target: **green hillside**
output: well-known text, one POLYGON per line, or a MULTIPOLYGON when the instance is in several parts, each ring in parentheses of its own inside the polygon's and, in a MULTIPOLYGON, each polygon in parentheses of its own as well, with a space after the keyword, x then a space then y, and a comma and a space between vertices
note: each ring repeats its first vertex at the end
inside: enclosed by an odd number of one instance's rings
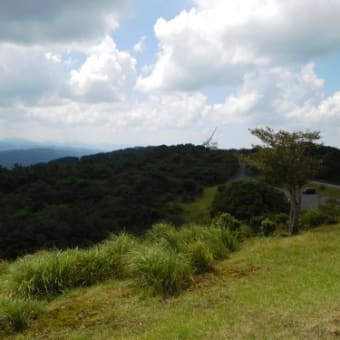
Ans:
POLYGON ((132 284, 130 280, 110 281, 87 288, 72 290, 51 301, 46 303, 46 311, 35 319, 31 321, 27 330, 11 338, 19 339, 208 339, 338 339, 340 332, 340 224, 329 226, 324 226, 291 238, 252 238, 243 243, 240 250, 230 255, 229 259, 218 263, 214 271, 196 277, 192 286, 177 297, 165 299, 147 296, 132 284))
POLYGON ((178 224, 182 223, 180 202, 193 202, 200 195, 204 187, 224 183, 237 171, 238 161, 233 151, 221 150, 209 150, 202 146, 186 145, 149 147, 128 149, 78 158, 67 158, 45 164, 28 167, 15 166, 11 171, 0 167, 0 258, 13 258, 42 249, 77 247, 88 247, 106 238, 112 233, 118 233, 124 230, 141 235, 155 223, 166 220, 178 224))
POLYGON ((188 203, 182 203, 181 206, 183 210, 183 218, 186 223, 208 223, 211 218, 210 213, 211 205, 217 192, 218 186, 204 187, 202 194, 197 199, 192 202, 188 203))

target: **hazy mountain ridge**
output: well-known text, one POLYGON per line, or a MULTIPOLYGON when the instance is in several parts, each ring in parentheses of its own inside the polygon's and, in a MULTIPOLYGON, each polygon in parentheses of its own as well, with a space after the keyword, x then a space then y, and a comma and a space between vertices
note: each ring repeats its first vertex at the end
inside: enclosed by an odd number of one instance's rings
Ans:
POLYGON ((90 155, 111 150, 117 150, 126 146, 121 145, 107 146, 109 145, 101 146, 76 145, 71 145, 48 142, 36 142, 23 139, 15 139, 7 138, 0 140, 0 166, 10 168, 17 164, 24 166, 28 166, 40 163, 46 163, 58 159, 68 157, 74 157, 78 158, 86 155, 90 155))

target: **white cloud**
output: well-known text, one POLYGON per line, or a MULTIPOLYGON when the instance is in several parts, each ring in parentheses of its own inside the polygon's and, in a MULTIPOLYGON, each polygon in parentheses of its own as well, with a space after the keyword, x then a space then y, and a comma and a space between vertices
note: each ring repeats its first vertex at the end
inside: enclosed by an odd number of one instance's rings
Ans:
POLYGON ((46 60, 53 61, 51 62, 57 63, 61 63, 62 61, 61 56, 57 54, 54 54, 50 52, 46 52, 45 55, 46 60))
POLYGON ((70 83, 72 93, 77 97, 92 101, 106 101, 127 100, 135 83, 135 69, 136 61, 129 53, 118 50, 111 37, 106 36, 104 40, 98 45, 94 47, 89 51, 86 59, 79 70, 71 70, 70 83))
POLYGON ((37 47, 26 47, 10 44, 0 44, 0 89, 0 105, 9 105, 11 102, 24 100, 29 101, 36 100, 42 96, 54 94, 60 90, 63 86, 64 79, 66 73, 63 67, 59 62, 59 57, 50 52, 46 54, 43 48, 37 47))
POLYGON ((331 96, 326 98, 316 105, 312 105, 311 103, 307 102, 301 106, 297 106, 287 113, 287 117, 290 118, 297 119, 301 121, 307 121, 317 123, 324 121, 334 121, 334 125, 340 125, 340 92, 336 92, 335 94, 331 96))
POLYGON ((133 48, 134 52, 139 53, 143 52, 145 47, 146 37, 147 36, 142 36, 136 44, 135 44, 133 48))
POLYGON ((249 92, 242 92, 236 96, 232 95, 226 98, 225 102, 222 104, 218 104, 212 105, 210 109, 211 117, 219 123, 242 122, 248 121, 251 117, 251 113, 261 99, 261 95, 255 91, 251 91, 249 92))
POLYGON ((171 20, 159 19, 155 26, 155 34, 159 40, 161 49, 156 64, 149 75, 140 77, 138 84, 145 91, 152 91, 156 89, 169 90, 187 90, 198 89, 206 85, 235 84, 241 83, 244 75, 255 68, 264 66, 271 67, 292 62, 308 61, 316 56, 325 55, 340 50, 340 23, 338 19, 340 15, 340 0, 334 0, 326 3, 322 0, 316 0, 312 2, 308 0, 242 0, 236 1, 214 0, 195 0, 196 6, 188 11, 183 11, 171 20))
POLYGON ((112 126, 112 128, 131 127, 140 129, 155 130, 162 128, 182 128, 187 127, 196 122, 201 120, 208 109, 205 96, 199 93, 173 93, 166 95, 154 95, 142 101, 134 100, 126 102, 122 101, 112 102, 98 102, 94 103, 84 102, 80 102, 71 98, 46 97, 33 105, 21 104, 17 104, 16 109, 26 113, 29 117, 34 118, 52 123, 59 123, 67 125, 71 124, 112 126))

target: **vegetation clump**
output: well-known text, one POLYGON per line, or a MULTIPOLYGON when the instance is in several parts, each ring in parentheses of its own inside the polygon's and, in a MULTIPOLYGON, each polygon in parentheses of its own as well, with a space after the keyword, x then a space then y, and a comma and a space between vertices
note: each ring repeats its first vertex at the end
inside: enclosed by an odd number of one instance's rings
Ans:
POLYGON ((179 253, 172 250, 166 249, 158 245, 142 247, 131 254, 131 266, 134 277, 138 286, 143 287, 153 295, 161 295, 165 297, 177 294, 186 287, 189 286, 192 279, 192 268, 188 259, 184 255, 183 253, 179 253))
POLYGON ((228 229, 220 227, 189 226, 177 229, 171 225, 165 224, 157 224, 149 231, 144 239, 137 239, 127 234, 115 236, 99 245, 86 250, 76 249, 71 249, 63 251, 43 251, 20 258, 8 266, 7 278, 9 290, 12 296, 28 298, 36 297, 38 298, 55 296, 70 288, 89 286, 95 283, 114 278, 132 277, 141 287, 147 287, 152 293, 167 296, 179 293, 184 288, 189 285, 193 274, 211 270, 213 266, 213 261, 227 258, 230 252, 236 250, 238 245, 238 240, 236 235, 228 229))
POLYGON ((247 224, 251 229, 251 234, 256 235, 258 234, 269 235, 274 232, 277 224, 275 220, 278 215, 285 216, 285 213, 288 212, 289 207, 287 198, 284 193, 260 180, 243 180, 241 181, 233 182, 219 187, 218 191, 211 206, 212 223, 218 225, 226 227, 243 235, 249 234, 247 224), (274 223, 269 226, 269 219, 274 223), (264 219, 268 221, 261 224, 264 219))
POLYGON ((317 208, 312 209, 302 212, 300 219, 300 226, 305 229, 314 228, 312 227, 317 227, 323 224, 332 224, 340 222, 340 204, 335 200, 329 200, 329 201, 321 205, 317 208))
POLYGON ((62 251, 44 251, 31 255, 20 258, 8 266, 8 281, 10 289, 12 295, 26 298, 52 296, 57 295, 68 289, 76 287, 88 286, 107 279, 121 277, 127 274, 124 257, 134 246, 136 241, 130 236, 126 235, 122 235, 103 243, 102 245, 91 248, 87 250, 73 249, 62 251))
POLYGON ((34 319, 40 315, 44 310, 41 304, 35 301, 26 301, 10 299, 2 299, 0 302, 0 333, 7 333, 18 332, 22 331, 27 327, 30 320, 34 319))

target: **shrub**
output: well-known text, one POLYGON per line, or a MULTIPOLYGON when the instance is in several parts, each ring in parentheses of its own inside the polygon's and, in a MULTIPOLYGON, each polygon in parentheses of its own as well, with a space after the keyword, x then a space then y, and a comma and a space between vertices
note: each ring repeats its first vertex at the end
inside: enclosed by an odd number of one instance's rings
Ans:
POLYGON ((211 223, 212 226, 222 227, 224 228, 228 228, 233 231, 236 231, 240 229, 241 225, 242 225, 240 221, 230 214, 228 213, 222 213, 213 218, 213 219, 211 223))
POLYGON ((273 234, 276 228, 276 223, 272 221, 272 220, 267 217, 261 221, 261 232, 263 236, 268 236, 273 234))
POLYGON ((322 204, 319 208, 321 212, 325 218, 325 223, 330 223, 330 224, 339 222, 340 220, 340 205, 338 201, 330 199, 326 202, 322 204))
POLYGON ((300 222, 301 226, 305 228, 316 227, 323 224, 328 224, 337 223, 340 219, 340 205, 337 201, 333 200, 329 200, 329 201, 323 204, 318 208, 313 209, 303 212, 300 217, 300 222))
POLYGON ((213 201, 211 209, 211 216, 215 216, 226 211, 240 220, 248 220, 253 217, 271 213, 279 213, 288 211, 289 208, 288 201, 284 193, 273 187, 261 181, 251 180, 244 180, 230 183, 224 186, 220 187, 213 201))
POLYGON ((279 214, 274 214, 270 216, 271 217, 269 218, 277 224, 287 224, 289 218, 288 214, 284 213, 277 213, 279 214))
POLYGON ((161 295, 165 297, 178 294, 181 290, 189 285, 192 279, 192 273, 193 271, 188 259, 182 254, 177 253, 171 250, 165 249, 157 245, 153 246, 145 246, 131 254, 131 266, 138 285, 145 288, 153 295, 161 295))
POLYGON ((326 222, 326 218, 318 208, 314 208, 316 209, 312 209, 302 212, 300 218, 300 224, 302 228, 310 228, 319 226, 326 222))
POLYGON ((246 239, 252 236, 253 234, 253 232, 250 226, 248 225, 242 224, 237 234, 239 240, 241 241, 246 239))
POLYGON ((18 332, 24 330, 27 326, 28 322, 32 319, 36 318, 43 310, 42 306, 38 303, 33 301, 24 301, 4 299, 0 301, 0 329, 5 332, 18 332))

